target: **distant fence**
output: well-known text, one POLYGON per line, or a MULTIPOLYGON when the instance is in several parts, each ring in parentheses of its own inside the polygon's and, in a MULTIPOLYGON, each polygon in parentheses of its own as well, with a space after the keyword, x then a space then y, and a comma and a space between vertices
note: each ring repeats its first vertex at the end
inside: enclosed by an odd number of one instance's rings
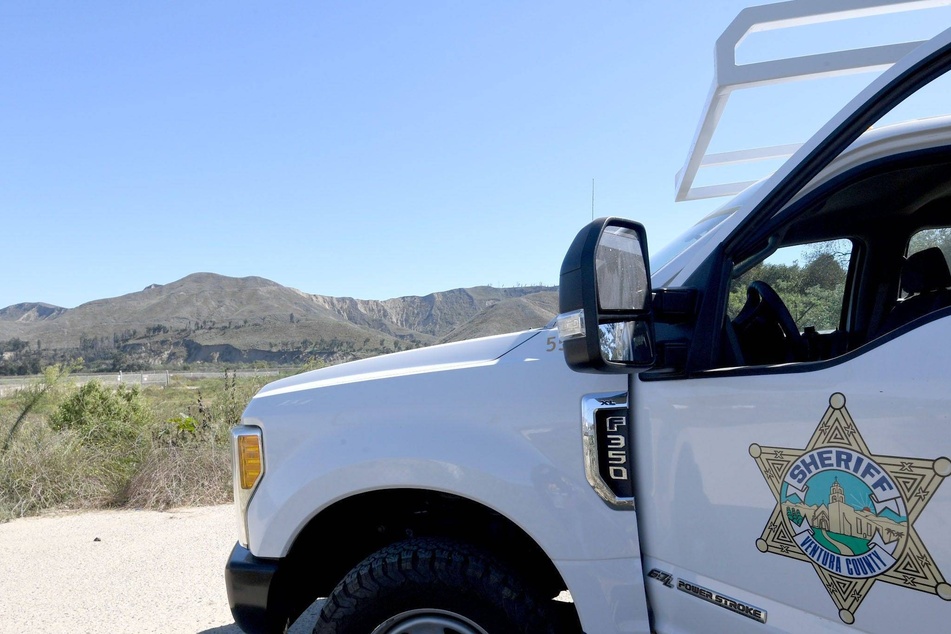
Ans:
MULTIPOLYGON (((150 372, 129 372, 86 374, 73 374, 68 377, 68 381, 76 385, 81 385, 93 380, 109 385, 140 385, 144 386, 155 385, 163 386, 168 385, 173 381, 181 381, 220 378, 225 378, 225 372, 154 371, 150 372)), ((38 377, 1 377, 0 382, 0 397, 5 397, 27 386, 36 381, 38 377)), ((239 377, 273 377, 289 373, 288 369, 281 370, 239 370, 231 372, 239 377)))

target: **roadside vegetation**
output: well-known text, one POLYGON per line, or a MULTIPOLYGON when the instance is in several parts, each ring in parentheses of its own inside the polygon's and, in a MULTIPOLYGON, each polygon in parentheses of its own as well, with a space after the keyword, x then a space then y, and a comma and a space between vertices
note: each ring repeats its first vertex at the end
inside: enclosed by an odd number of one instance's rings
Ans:
POLYGON ((273 377, 239 377, 228 371, 222 379, 175 379, 166 386, 107 386, 93 380, 78 387, 69 377, 75 366, 50 365, 30 386, 0 400, 0 521, 56 510, 120 508, 164 509, 174 507, 228 502, 231 498, 230 428, 239 423, 242 410, 253 394, 273 377))

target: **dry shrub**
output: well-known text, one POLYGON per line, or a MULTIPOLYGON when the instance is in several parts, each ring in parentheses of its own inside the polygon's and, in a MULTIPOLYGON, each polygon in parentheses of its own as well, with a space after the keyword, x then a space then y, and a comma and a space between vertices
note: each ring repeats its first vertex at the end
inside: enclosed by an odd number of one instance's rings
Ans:
POLYGON ((140 390, 132 388, 111 389, 93 381, 79 388, 52 390, 65 374, 55 373, 13 399, 14 404, 0 410, 0 521, 56 509, 129 508, 167 509, 174 507, 227 503, 232 499, 230 428, 239 421, 242 407, 265 379, 238 380, 233 373, 226 374, 225 380, 205 383, 206 392, 189 393, 190 407, 181 390, 140 390), (187 412, 162 420, 152 412, 182 407, 187 412))
POLYGON ((117 492, 123 488, 128 472, 127 462, 108 455, 105 449, 85 446, 77 433, 51 433, 44 425, 33 424, 24 426, 16 441, 0 454, 0 521, 36 514, 49 509, 83 509, 108 507, 113 505, 117 492))
POLYGON ((217 504, 229 502, 232 496, 231 465, 230 446, 211 443, 191 443, 184 445, 165 445, 155 444, 129 482, 124 497, 125 506, 163 510, 175 507, 217 504))

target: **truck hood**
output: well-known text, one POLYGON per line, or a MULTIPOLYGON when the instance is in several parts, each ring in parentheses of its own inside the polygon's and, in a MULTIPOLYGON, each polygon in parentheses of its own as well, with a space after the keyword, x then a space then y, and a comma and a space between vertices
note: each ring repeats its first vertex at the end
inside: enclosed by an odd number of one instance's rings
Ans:
POLYGON ((253 398, 257 399, 299 391, 352 383, 377 380, 393 377, 438 372, 464 368, 492 365, 507 353, 538 334, 541 330, 532 330, 441 345, 379 356, 311 371, 276 381, 262 388, 253 398))

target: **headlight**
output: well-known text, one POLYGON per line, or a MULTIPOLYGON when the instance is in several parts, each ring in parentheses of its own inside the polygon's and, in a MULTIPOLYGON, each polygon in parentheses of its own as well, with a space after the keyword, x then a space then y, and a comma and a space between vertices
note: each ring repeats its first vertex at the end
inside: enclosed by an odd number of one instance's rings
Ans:
POLYGON ((236 426, 232 431, 233 476, 234 498, 237 512, 239 541, 243 546, 248 547, 247 509, 251 498, 265 470, 263 448, 263 436, 260 428, 251 426, 236 426))

